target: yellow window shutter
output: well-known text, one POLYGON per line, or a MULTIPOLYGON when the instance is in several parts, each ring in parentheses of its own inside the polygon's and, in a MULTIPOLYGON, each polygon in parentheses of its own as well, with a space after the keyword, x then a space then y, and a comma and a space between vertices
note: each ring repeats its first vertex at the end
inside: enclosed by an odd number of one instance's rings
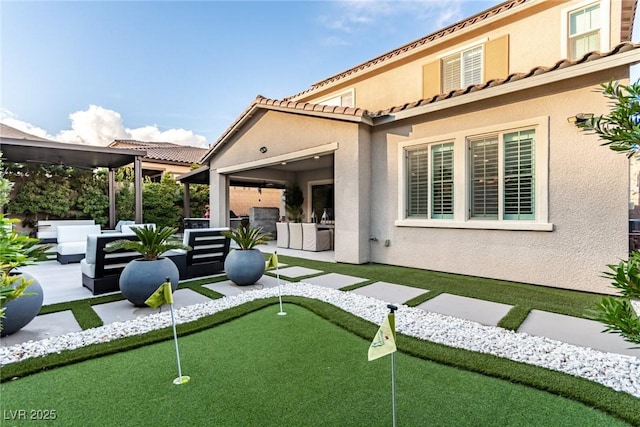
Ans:
POLYGON ((509 73, 509 35, 504 35, 504 36, 491 40, 485 43, 484 82, 494 79, 501 79, 506 77, 509 73))
POLYGON ((423 85, 422 98, 427 98, 432 97, 441 93, 441 70, 440 61, 438 60, 431 63, 425 64, 423 67, 423 85))

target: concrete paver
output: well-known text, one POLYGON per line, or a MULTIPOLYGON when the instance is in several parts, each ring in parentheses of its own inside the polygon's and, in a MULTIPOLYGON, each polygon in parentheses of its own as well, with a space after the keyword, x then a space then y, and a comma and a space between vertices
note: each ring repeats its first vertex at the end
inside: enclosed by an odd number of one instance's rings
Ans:
POLYGON ((513 306, 492 302, 454 295, 443 293, 417 306, 419 308, 424 310, 452 316, 477 322, 485 325, 496 326, 501 319, 505 316, 513 306))
POLYGON ((375 283, 355 289, 352 292, 357 294, 371 297, 394 304, 402 304, 411 299, 412 299, 429 291, 426 290, 403 285, 399 285, 385 282, 375 282, 375 283))
POLYGON ((80 326, 77 322, 73 314, 69 309, 61 312, 39 315, 27 325, 18 331, 10 335, 0 338, 0 345, 5 346, 9 346, 30 341, 36 341, 65 334, 73 332, 78 332, 82 330, 80 326))
MULTIPOLYGON (((279 268, 278 272, 280 276, 285 276, 291 278, 296 278, 310 275, 323 273, 323 271, 304 267, 294 266, 293 267, 279 268)), ((276 270, 269 270, 269 273, 276 275, 276 270)))
POLYGON ((367 281, 369 279, 334 273, 330 273, 306 279, 304 279, 304 283, 310 283, 315 285, 320 286, 326 287, 334 289, 339 289, 348 286, 367 281))
POLYGON ((634 345, 625 341, 618 334, 602 333, 604 327, 601 323, 591 320, 552 313, 533 309, 517 331, 539 336, 543 336, 564 342, 603 351, 640 357, 640 349, 630 349, 634 345))
MULTIPOLYGON (((108 303, 93 305, 92 307, 97 314, 102 319, 104 324, 110 324, 116 322, 120 322, 134 319, 138 317, 156 313, 163 311, 169 310, 169 306, 163 306, 159 308, 143 307, 136 307, 126 300, 122 300, 108 303)), ((211 299, 203 295, 190 289, 178 289, 174 294, 174 308, 177 308, 206 302, 211 299)))
MULTIPOLYGON (((226 296, 233 296, 249 290, 258 290, 266 288, 276 287, 278 284, 278 279, 264 274, 254 285, 244 286, 239 286, 229 280, 223 281, 203 286, 226 296)), ((284 285, 289 282, 281 278, 280 281, 280 285, 284 285)))

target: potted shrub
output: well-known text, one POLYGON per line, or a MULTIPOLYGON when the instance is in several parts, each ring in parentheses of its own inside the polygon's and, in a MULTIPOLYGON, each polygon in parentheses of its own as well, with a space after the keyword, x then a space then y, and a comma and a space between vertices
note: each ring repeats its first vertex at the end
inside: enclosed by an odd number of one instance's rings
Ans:
MULTIPOLYGON (((0 213, 0 336, 12 334, 31 322, 40 311, 43 301, 43 291, 41 285, 30 275, 26 273, 15 273, 13 269, 46 259, 45 252, 50 249, 52 245, 39 245, 40 239, 32 238, 16 232, 13 228, 13 223, 18 222, 18 219, 9 219, 0 213)), ((0 161, 0 207, 6 204, 11 187, 11 183, 3 176, 0 161)))
POLYGON ((133 231, 139 240, 132 240, 122 239, 111 242, 105 247, 105 251, 110 252, 123 249, 137 252, 141 254, 141 258, 133 260, 126 265, 120 276, 119 283, 120 289, 124 297, 135 305, 140 307, 145 306, 145 300, 169 277, 173 291, 177 290, 179 279, 179 270, 172 260, 161 256, 166 252, 177 249, 190 250, 189 246, 185 245, 173 235, 178 231, 173 227, 164 227, 158 228, 147 225, 140 227, 131 227, 133 231))
POLYGON ((264 232, 262 227, 252 227, 240 225, 237 228, 221 232, 224 236, 229 238, 235 242, 239 247, 230 252, 225 260, 224 266, 227 277, 236 284, 241 286, 252 285, 264 274, 265 268, 265 261, 264 257, 259 249, 254 247, 260 244, 263 244, 270 240, 269 234, 264 232))

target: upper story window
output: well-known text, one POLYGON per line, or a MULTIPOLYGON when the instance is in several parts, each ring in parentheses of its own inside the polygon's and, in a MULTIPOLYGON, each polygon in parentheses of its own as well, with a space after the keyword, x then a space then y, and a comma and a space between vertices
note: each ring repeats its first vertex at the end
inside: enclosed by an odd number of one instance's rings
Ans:
POLYGON ((446 92, 475 84, 482 83, 483 57, 483 46, 477 46, 442 58, 442 91, 446 92))
POLYGON ((600 3, 594 3, 569 12, 569 55, 573 60, 581 57, 588 52, 600 50, 601 18, 601 13, 600 3))
POLYGON ((354 89, 349 90, 342 93, 327 99, 318 102, 318 104, 323 105, 333 106, 348 107, 354 107, 354 89))

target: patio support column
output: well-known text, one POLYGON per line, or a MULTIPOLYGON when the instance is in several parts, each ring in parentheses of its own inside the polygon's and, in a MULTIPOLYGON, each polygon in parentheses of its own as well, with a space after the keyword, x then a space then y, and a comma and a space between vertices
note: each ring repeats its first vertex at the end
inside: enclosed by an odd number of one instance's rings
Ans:
POLYGON ((136 156, 134 162, 134 183, 135 191, 134 189, 135 201, 135 223, 143 223, 142 200, 142 172, 141 161, 140 156, 136 156))
POLYGON ((109 209, 109 229, 114 229, 116 224, 116 210, 115 187, 115 169, 110 168, 108 172, 108 187, 109 209))
POLYGON ((183 214, 184 218, 189 218, 191 217, 190 206, 190 188, 189 183, 184 183, 183 202, 183 214))
POLYGON ((364 126, 360 125, 354 135, 352 141, 341 142, 334 155, 335 217, 335 261, 356 264, 362 264, 370 261, 370 244, 369 240, 370 220, 370 200, 371 162, 370 133, 364 126))
POLYGON ((210 227, 227 227, 230 225, 229 210, 229 180, 226 175, 220 174, 215 170, 212 169, 209 171, 210 175, 210 192, 209 196, 210 214, 210 227))

